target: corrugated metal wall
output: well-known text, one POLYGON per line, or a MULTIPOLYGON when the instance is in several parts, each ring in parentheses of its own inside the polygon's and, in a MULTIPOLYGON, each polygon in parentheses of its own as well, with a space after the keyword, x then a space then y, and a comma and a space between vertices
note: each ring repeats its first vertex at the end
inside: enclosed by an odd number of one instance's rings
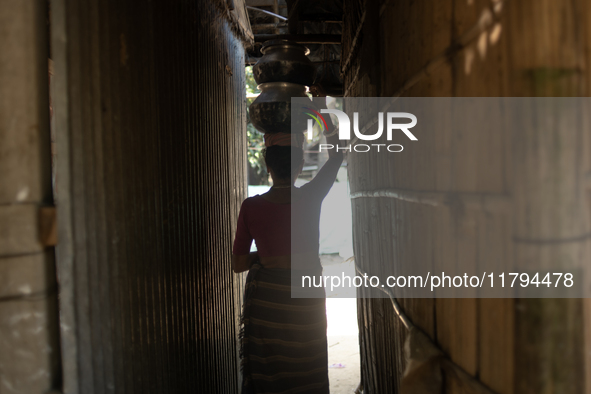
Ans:
MULTIPOLYGON (((386 260, 405 265, 418 261, 475 262, 509 264, 524 261, 558 261, 566 255, 589 262, 590 198, 588 177, 591 172, 591 133, 562 128, 524 130, 520 135, 508 135, 503 130, 493 133, 476 126, 473 133, 439 132, 435 141, 421 141, 421 154, 390 156, 349 153, 348 157, 351 192, 390 188, 409 193, 425 191, 455 198, 460 203, 465 195, 500 196, 509 200, 508 209, 501 212, 453 208, 444 204, 435 207, 393 198, 356 198, 352 202, 355 258, 361 269, 372 273, 372 266, 386 260), (397 240, 388 243, 380 242, 371 233, 397 240), (391 174, 373 177, 367 174, 391 174)), ((342 64, 346 96, 462 97, 467 96, 583 96, 589 94, 589 6, 583 1, 566 2, 560 1, 413 1, 381 2, 346 0, 342 64), (379 34, 367 34, 377 28, 379 34)), ((589 321, 589 302, 581 300, 523 299, 408 299, 400 301, 407 315, 436 342, 455 363, 499 393, 579 393, 591 390, 585 378, 591 364, 585 348, 590 343, 585 323, 589 321)), ((398 320, 388 299, 359 300, 362 378, 366 393, 396 393, 405 364, 403 343, 407 333, 398 320)), ((463 393, 466 389, 446 381, 445 393, 463 393)))
POLYGON ((52 49, 55 68, 55 107, 57 143, 57 188, 60 236, 58 249, 65 393, 139 393, 238 392, 239 381, 237 346, 238 315, 240 310, 241 285, 231 270, 231 243, 240 202, 245 198, 246 152, 243 28, 223 2, 195 1, 106 1, 52 0, 52 49))

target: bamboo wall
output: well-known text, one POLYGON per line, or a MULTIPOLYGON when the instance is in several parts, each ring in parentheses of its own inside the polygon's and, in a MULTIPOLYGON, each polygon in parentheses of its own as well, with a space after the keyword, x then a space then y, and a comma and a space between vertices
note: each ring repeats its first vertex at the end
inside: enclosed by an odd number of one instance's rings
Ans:
POLYGON ((57 199, 59 218, 58 272, 60 284, 61 328, 65 393, 140 393, 239 392, 237 337, 242 285, 231 270, 231 243, 240 204, 246 193, 246 121, 243 40, 252 39, 238 14, 246 14, 241 1, 233 1, 233 12, 224 2, 194 1, 102 1, 52 0, 52 50, 55 69, 54 105, 57 140, 57 199))
MULTIPOLYGON (((390 198, 357 198, 352 201, 356 264, 371 273, 372 264, 384 261, 407 264, 426 259, 448 262, 496 262, 520 265, 533 261, 555 261, 566 256, 581 263, 591 262, 590 247, 591 217, 591 134, 587 123, 578 127, 532 127, 515 136, 500 130, 493 132, 477 125, 471 134, 442 133, 417 156, 387 156, 350 153, 348 157, 351 192, 390 188, 409 191, 429 191, 452 197, 461 204, 432 206, 390 198), (499 196, 509 199, 508 209, 496 212, 463 208, 460 201, 465 196, 499 196), (369 237, 373 230, 396 241, 378 243, 369 237), (390 174, 385 179, 367 174, 390 174)), ((591 79, 588 69, 591 39, 589 26, 591 11, 585 1, 526 0, 522 1, 373 1, 346 0, 342 63, 346 96, 464 97, 469 96, 589 96, 591 79)), ((589 393, 589 374, 588 302, 580 299, 401 299, 404 310, 456 363, 498 393, 589 393)), ((406 334, 387 299, 359 300, 363 384, 367 393, 397 392, 404 365, 403 345, 406 334)), ((445 393, 463 393, 468 391, 447 380, 445 393)))

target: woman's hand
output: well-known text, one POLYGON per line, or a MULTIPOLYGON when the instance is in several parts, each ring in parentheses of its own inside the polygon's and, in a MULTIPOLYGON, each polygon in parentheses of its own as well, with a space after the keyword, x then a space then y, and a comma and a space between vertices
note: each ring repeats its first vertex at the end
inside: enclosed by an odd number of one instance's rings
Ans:
POLYGON ((325 109, 327 108, 326 103, 326 92, 322 86, 320 85, 314 85, 310 87, 310 93, 311 93, 313 97, 313 101, 317 108, 321 109, 325 109))
MULTIPOLYGON (((343 158, 343 152, 337 150, 340 145, 340 142, 338 134, 334 134, 326 137, 326 142, 334 147, 328 151, 329 159, 334 158, 333 160, 342 162, 343 158)), ((314 85, 310 87, 310 92, 312 93, 315 106, 319 109, 326 109, 326 92, 324 88, 320 85, 314 85)), ((335 127, 329 114, 325 118, 327 123, 328 129, 325 133, 331 134, 335 129, 335 127)))

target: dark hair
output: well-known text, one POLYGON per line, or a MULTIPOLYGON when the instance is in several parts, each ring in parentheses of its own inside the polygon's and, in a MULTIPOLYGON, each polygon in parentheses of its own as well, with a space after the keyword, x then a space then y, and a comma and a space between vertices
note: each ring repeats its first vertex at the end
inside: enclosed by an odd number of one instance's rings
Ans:
POLYGON ((273 145, 266 148, 263 153, 267 166, 272 169, 276 177, 280 179, 290 179, 297 174, 303 158, 303 149, 298 147, 273 145))

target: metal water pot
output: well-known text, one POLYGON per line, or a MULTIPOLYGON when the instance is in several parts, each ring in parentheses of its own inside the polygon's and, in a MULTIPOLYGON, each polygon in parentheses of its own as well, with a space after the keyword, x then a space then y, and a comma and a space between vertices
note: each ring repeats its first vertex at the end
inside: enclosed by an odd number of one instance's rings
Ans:
POLYGON ((289 82, 309 86, 313 85, 316 75, 317 67, 309 60, 307 56, 310 52, 308 48, 302 45, 286 40, 272 40, 264 43, 261 51, 264 56, 253 66, 253 74, 255 81, 259 84, 270 82, 289 82))
MULTIPOLYGON (((249 114, 251 122, 256 129, 264 133, 285 132, 301 132, 307 130, 307 125, 306 120, 302 117, 297 117, 297 120, 292 129, 291 110, 291 97, 304 97, 309 98, 306 94, 306 86, 287 82, 270 82, 261 84, 257 87, 261 90, 261 93, 253 103, 249 106, 249 114)), ((310 106, 314 105, 310 99, 310 106)))

